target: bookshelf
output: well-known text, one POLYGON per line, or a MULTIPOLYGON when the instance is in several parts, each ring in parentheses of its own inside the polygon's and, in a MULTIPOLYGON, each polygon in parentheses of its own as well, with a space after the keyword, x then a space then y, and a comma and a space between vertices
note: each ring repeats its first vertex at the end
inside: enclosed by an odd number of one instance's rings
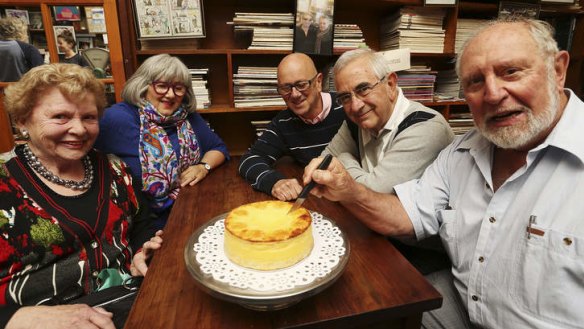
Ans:
MULTIPOLYGON (((195 39, 140 40, 137 38, 132 0, 122 0, 117 3, 120 16, 129 20, 119 25, 123 43, 126 78, 128 78, 147 57, 161 53, 166 53, 180 57, 189 68, 209 68, 208 82, 212 107, 199 111, 227 144, 232 155, 243 154, 257 137, 250 121, 269 120, 284 107, 277 106, 240 108, 234 108, 234 98, 233 75, 240 66, 269 65, 276 66, 282 58, 290 52, 278 50, 245 50, 250 41, 240 35, 236 36, 231 25, 226 23, 232 21, 236 12, 295 13, 295 0, 272 1, 268 0, 222 0, 204 1, 204 10, 206 38, 195 39)), ((379 22, 385 17, 405 6, 423 6, 423 0, 399 0, 395 1, 381 0, 335 0, 334 24, 356 24, 360 26, 367 44, 372 49, 379 50, 379 22)), ((448 69, 454 67, 457 18, 482 18, 486 19, 496 17, 499 1, 460 1, 455 7, 444 7, 446 14, 444 21, 445 35, 444 50, 441 54, 419 53, 412 53, 412 61, 425 62, 439 69, 448 69)), ((576 19, 576 28, 574 32, 574 40, 584 40, 584 10, 575 6, 541 4, 541 17, 573 15, 576 19)), ((584 76, 584 43, 574 42, 572 48, 572 58, 567 86, 575 90, 579 96, 583 96, 582 83, 584 76)), ((468 110, 464 101, 424 102, 424 104, 441 112, 446 118, 468 110)), ((312 56, 319 70, 330 68, 340 53, 336 52, 331 56, 312 56)))
MULTIPOLYGON (((124 69, 122 54, 122 45, 118 25, 118 13, 116 0, 0 0, 0 12, 4 17, 6 9, 13 9, 28 10, 30 19, 30 12, 39 12, 42 19, 42 29, 36 28, 29 28, 30 43, 34 44, 39 40, 44 40, 44 44, 35 44, 48 54, 48 61, 53 63, 59 62, 59 57, 53 26, 69 23, 69 22, 59 22, 55 20, 54 6, 78 6, 83 16, 85 6, 95 6, 103 8, 104 22, 108 33, 90 33, 82 28, 81 21, 70 22, 75 29, 76 37, 94 38, 95 46, 103 45, 104 40, 107 40, 107 47, 110 55, 111 76, 101 80, 113 91, 111 102, 120 101, 126 75, 124 69)), ((10 122, 3 108, 4 103, 0 102, 0 153, 11 149, 14 142, 10 122)), ((0 93, 9 83, 0 82, 0 93)))

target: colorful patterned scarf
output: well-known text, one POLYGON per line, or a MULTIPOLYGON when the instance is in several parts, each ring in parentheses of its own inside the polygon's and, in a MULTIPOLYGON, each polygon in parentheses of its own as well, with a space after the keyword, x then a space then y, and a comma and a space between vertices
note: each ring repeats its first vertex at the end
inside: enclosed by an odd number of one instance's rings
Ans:
POLYGON ((139 109, 140 119, 140 134, 139 151, 142 173, 143 190, 153 202, 151 206, 156 209, 166 209, 174 202, 180 189, 179 182, 180 174, 190 166, 198 163, 201 156, 201 151, 195 134, 187 118, 188 112, 182 105, 170 116, 161 115, 150 102, 144 101, 144 105, 139 109), (180 151, 180 159, 174 151, 169 137, 164 128, 176 126, 180 151))

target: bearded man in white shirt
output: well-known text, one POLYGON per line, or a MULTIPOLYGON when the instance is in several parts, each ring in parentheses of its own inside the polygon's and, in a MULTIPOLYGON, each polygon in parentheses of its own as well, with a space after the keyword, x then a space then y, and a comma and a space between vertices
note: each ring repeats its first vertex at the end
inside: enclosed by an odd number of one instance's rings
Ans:
POLYGON ((304 183, 314 179, 319 185, 313 193, 342 203, 370 228, 385 235, 414 237, 419 240, 432 235, 440 235, 452 262, 452 269, 433 273, 428 278, 444 296, 443 308, 423 314, 423 327, 428 328, 534 328, 581 327, 584 317, 580 304, 584 297, 584 224, 582 220, 584 188, 584 104, 571 90, 564 89, 570 54, 558 50, 551 28, 547 23, 514 17, 493 22, 481 29, 468 41, 460 54, 457 69, 476 128, 455 141, 443 151, 419 179, 395 186, 395 194, 377 193, 354 181, 335 158, 327 170, 315 170, 320 160, 311 161, 305 172, 304 183))

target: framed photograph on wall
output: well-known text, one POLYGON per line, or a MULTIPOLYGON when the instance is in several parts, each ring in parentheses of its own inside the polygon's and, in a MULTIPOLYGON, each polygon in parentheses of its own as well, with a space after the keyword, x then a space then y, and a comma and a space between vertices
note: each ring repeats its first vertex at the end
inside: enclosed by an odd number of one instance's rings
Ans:
POLYGON ((93 38, 91 37, 79 36, 76 38, 77 48, 80 51, 95 47, 93 45, 93 38))
POLYGON ((29 12, 29 21, 30 29, 35 30, 39 30, 43 29, 42 13, 40 12, 29 12))
POLYGON ((54 6, 53 9, 54 9, 55 19, 57 21, 78 21, 81 19, 80 10, 78 6, 54 6))
POLYGON ((333 51, 334 27, 334 0, 321 0, 317 1, 303 0, 296 0, 296 12, 293 48, 294 52, 299 52, 307 54, 328 55, 332 55, 333 51))
POLYGON ((53 28, 54 32, 55 40, 57 48, 58 54, 63 54, 65 53, 61 51, 58 46, 58 39, 59 35, 63 34, 65 31, 69 31, 75 40, 75 31, 73 26, 54 26, 53 28))
POLYGON ((13 17, 17 18, 21 20, 27 25, 29 25, 29 13, 27 10, 11 9, 5 9, 5 13, 7 17, 13 17))
POLYGON ((205 37, 203 4, 201 0, 169 0, 165 1, 155 0, 134 0, 135 7, 137 30, 140 38, 144 39, 169 38, 200 38, 205 37))

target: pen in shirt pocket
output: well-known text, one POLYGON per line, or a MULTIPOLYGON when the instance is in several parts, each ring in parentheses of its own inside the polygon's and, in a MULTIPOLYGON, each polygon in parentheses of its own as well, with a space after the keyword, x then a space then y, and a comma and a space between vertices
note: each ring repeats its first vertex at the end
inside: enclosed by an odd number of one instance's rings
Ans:
POLYGON ((538 228, 534 227, 534 225, 537 225, 536 220, 537 216, 533 215, 532 214, 529 218, 528 225, 526 229, 527 233, 527 238, 531 240, 531 235, 544 236, 545 233, 546 232, 538 228))

